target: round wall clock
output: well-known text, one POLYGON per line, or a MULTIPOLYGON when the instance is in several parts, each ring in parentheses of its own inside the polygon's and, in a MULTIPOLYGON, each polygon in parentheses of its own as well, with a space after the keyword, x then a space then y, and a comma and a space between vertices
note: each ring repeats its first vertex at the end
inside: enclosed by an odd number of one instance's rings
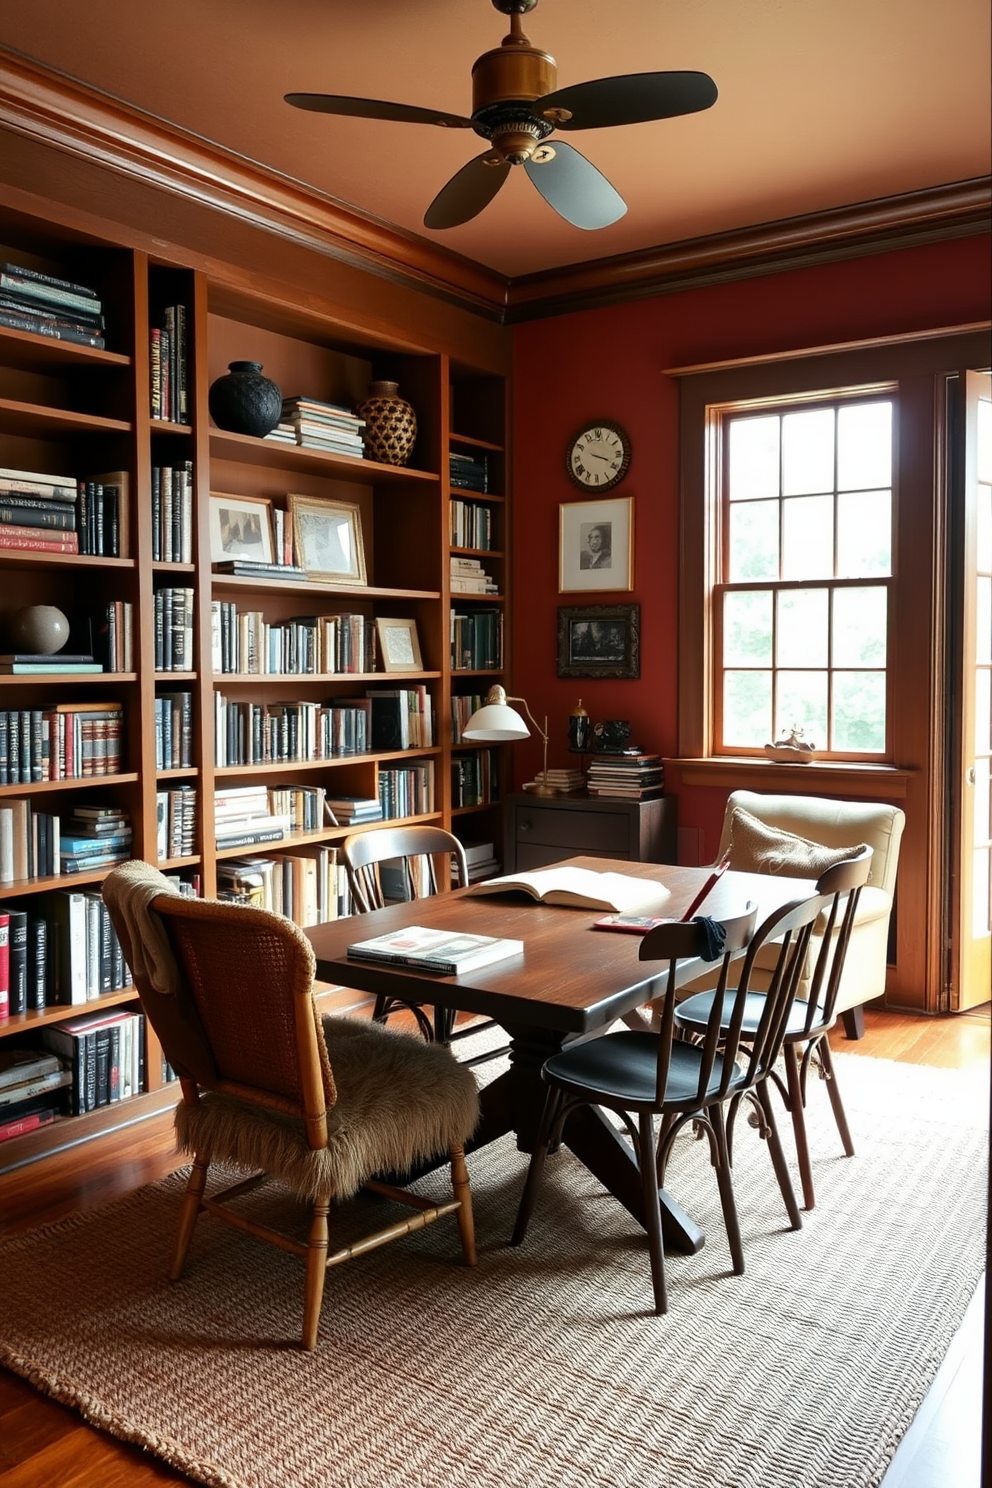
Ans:
POLYGON ((599 420, 588 424, 569 441, 566 458, 567 473, 574 484, 584 491, 605 491, 617 485, 627 472, 631 458, 631 442, 628 434, 619 424, 610 420, 599 420))

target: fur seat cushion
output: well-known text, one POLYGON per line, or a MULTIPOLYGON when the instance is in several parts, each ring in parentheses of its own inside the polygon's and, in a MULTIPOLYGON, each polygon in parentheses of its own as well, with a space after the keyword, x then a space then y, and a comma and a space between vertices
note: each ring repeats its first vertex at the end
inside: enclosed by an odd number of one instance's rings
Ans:
POLYGON ((849 860, 864 850, 864 843, 847 847, 829 848, 794 834, 769 826, 740 807, 734 807, 730 823, 730 869, 767 874, 779 874, 816 880, 833 865, 849 860))
POLYGON ((373 1173, 402 1173, 463 1143, 474 1131, 479 1115, 478 1089, 470 1068, 457 1062, 448 1048, 357 1018, 325 1016, 321 1021, 337 1093, 337 1101, 328 1111, 328 1146, 315 1151, 308 1146, 302 1121, 217 1092, 205 1092, 195 1105, 179 1104, 175 1115, 179 1147, 191 1153, 208 1149, 213 1158, 250 1172, 261 1170, 287 1183, 300 1196, 311 1200, 329 1189, 337 1198, 349 1198, 373 1173))

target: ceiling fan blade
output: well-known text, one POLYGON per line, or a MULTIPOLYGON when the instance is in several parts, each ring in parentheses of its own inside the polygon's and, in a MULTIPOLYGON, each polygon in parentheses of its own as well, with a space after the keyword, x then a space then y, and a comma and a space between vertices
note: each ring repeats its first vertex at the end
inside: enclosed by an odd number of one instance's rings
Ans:
POLYGON ((566 109, 573 115, 569 120, 556 121, 556 128, 567 131, 639 123, 701 111, 712 106, 718 97, 716 84, 708 74, 694 71, 670 71, 627 75, 593 80, 571 86, 546 95, 534 103, 535 111, 543 115, 550 109, 566 109))
POLYGON ((308 111, 373 119, 434 125, 453 128, 473 128, 471 119, 441 111, 364 98, 314 93, 289 93, 283 98, 290 105, 308 111))
POLYGON ((485 208, 498 192, 512 167, 489 150, 472 160, 454 175, 436 196, 425 214, 424 225, 432 229, 446 229, 469 221, 485 208))
POLYGON ((618 220, 627 210, 624 200, 601 172, 579 152, 569 145, 557 139, 535 151, 536 157, 525 162, 524 167, 530 179, 551 207, 574 226, 588 230, 603 228, 618 220))

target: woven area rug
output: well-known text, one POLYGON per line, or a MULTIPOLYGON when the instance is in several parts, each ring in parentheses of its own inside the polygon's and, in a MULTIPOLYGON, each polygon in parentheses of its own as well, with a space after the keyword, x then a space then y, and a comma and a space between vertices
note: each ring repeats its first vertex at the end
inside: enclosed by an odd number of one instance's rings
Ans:
POLYGON ((734 1279, 706 1147, 687 1136, 677 1143, 668 1186, 707 1232, 700 1254, 668 1258, 670 1312, 653 1317, 647 1252, 633 1222, 566 1151, 550 1163, 525 1247, 507 1248, 526 1161, 506 1139, 470 1159, 481 1258, 475 1271, 459 1266, 456 1227, 446 1221, 345 1265, 328 1276, 317 1353, 300 1352, 301 1263, 203 1217, 180 1285, 164 1280, 182 1182, 177 1176, 103 1209, 1 1245, 0 1356, 7 1365, 105 1430, 146 1447, 202 1483, 231 1488, 609 1488, 860 1488, 877 1483, 935 1373, 983 1269, 988 1091, 955 1073, 851 1055, 836 1062, 859 1154, 844 1160, 822 1087, 811 1092, 810 1123, 818 1202, 799 1233, 789 1232, 766 1150, 751 1129, 740 1131, 734 1161, 748 1272, 734 1279))

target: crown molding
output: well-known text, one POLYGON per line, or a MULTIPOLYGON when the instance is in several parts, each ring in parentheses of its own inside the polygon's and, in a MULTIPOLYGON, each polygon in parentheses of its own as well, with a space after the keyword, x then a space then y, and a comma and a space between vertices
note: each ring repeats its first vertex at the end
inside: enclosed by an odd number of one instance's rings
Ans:
POLYGON ((0 128, 217 211, 366 272, 439 299, 498 323, 509 324, 988 231, 992 228, 992 177, 983 177, 665 245, 512 279, 348 206, 308 186, 0 46, 0 128))
POLYGON ((503 318, 507 282, 504 276, 347 206, 303 184, 11 51, 0 48, 0 127, 224 213, 360 269, 441 298, 497 321, 503 318))
POLYGON ((992 230, 992 177, 988 176, 659 246, 652 249, 515 278, 510 282, 506 319, 513 323, 837 261, 992 230))

